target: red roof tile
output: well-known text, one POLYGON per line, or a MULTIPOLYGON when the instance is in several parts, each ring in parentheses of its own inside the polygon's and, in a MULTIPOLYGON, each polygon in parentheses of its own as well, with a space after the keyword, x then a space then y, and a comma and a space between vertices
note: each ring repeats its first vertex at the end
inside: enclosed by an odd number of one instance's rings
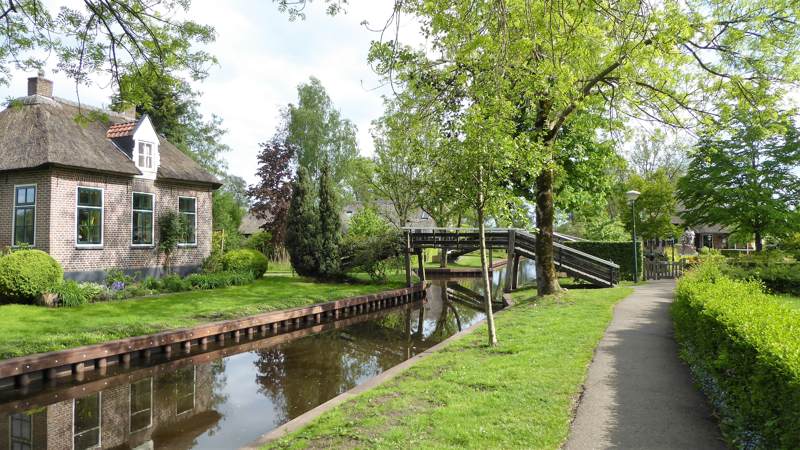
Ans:
POLYGON ((132 135, 132 134, 137 122, 133 121, 132 122, 128 122, 117 124, 112 125, 108 130, 106 136, 108 138, 115 138, 127 136, 132 135))

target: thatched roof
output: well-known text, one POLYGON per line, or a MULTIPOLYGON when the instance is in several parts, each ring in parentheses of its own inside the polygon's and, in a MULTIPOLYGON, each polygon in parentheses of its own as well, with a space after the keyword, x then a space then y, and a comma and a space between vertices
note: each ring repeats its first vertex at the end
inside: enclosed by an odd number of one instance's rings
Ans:
MULTIPOLYGON (((62 99, 31 95, 11 102, 8 108, 0 112, 0 171, 8 171, 53 166, 74 168, 132 176, 142 174, 134 163, 107 135, 109 128, 117 124, 127 124, 130 119, 116 113, 98 110, 84 106, 79 107, 73 103, 62 99)), ((164 139, 160 138, 160 165, 156 179, 208 184, 218 187, 222 184, 193 160, 164 139)))

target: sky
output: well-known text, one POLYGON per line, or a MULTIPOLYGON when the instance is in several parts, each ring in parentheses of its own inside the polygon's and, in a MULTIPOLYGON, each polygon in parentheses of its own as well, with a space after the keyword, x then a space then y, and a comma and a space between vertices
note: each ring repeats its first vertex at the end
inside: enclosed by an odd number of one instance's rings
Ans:
MULTIPOLYGON (((256 158, 259 148, 258 144, 271 138, 279 121, 279 108, 296 100, 296 86, 314 76, 319 78, 337 108, 358 127, 359 144, 362 154, 369 155, 374 151, 369 131, 371 122, 383 113, 382 95, 390 94, 366 62, 370 43, 379 36, 361 23, 366 20, 372 28, 378 28, 390 17, 394 0, 350 0, 345 14, 332 17, 324 13, 324 2, 317 0, 306 7, 306 19, 290 22, 287 14, 280 13, 273 1, 235 0, 194 0, 187 16, 198 22, 214 26, 217 33, 216 41, 206 48, 219 59, 219 65, 212 67, 208 78, 192 85, 200 92, 200 111, 209 118, 212 113, 221 117, 228 132, 223 141, 233 149, 226 156, 230 173, 242 177, 249 183, 255 182, 256 158)), ((107 106, 113 93, 107 76, 98 76, 92 85, 79 87, 80 101, 91 106, 107 106)), ((75 84, 62 74, 54 72, 54 60, 45 67, 46 77, 54 81, 54 96, 77 100, 75 84)), ((9 86, 0 86, 0 99, 21 97, 26 94, 27 79, 35 73, 14 72, 9 86)), ((405 41, 415 46, 422 42, 416 25, 410 22, 400 30, 405 41)))

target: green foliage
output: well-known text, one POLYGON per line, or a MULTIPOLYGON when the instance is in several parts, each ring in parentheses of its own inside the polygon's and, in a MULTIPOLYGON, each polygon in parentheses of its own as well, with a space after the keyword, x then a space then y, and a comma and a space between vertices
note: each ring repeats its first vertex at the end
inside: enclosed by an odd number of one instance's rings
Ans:
MULTIPOLYGON (((636 232, 643 240, 667 238, 680 235, 678 228, 672 224, 671 220, 676 211, 675 187, 664 169, 659 168, 643 177, 636 174, 632 175, 627 183, 626 190, 638 190, 641 194, 635 203, 636 217, 636 232)), ((620 207, 625 225, 628 231, 632 231, 632 210, 630 204, 623 198, 620 207)))
POLYGON ((681 355, 687 361, 700 385, 718 410, 723 431, 734 448, 800 448, 800 410, 797 406, 800 402, 800 337, 796 331, 800 326, 800 315, 772 296, 763 293, 760 283, 735 281, 723 275, 718 264, 707 262, 683 277, 678 283, 673 311, 676 334, 682 349, 681 355))
POLYGON ((693 152, 688 172, 678 183, 678 196, 687 209, 682 214, 688 225, 707 224, 720 224, 755 237, 757 251, 762 250, 764 235, 784 236, 800 231, 800 178, 795 171, 800 162, 800 131, 795 127, 792 113, 777 114, 768 108, 764 111, 740 105, 736 111, 716 126, 706 128, 693 152))
POLYGON ((343 258, 342 269, 347 272, 356 271, 367 273, 373 281, 386 281, 388 270, 392 263, 392 259, 397 257, 403 252, 403 235, 395 229, 387 229, 367 235, 360 235, 349 233, 345 236, 340 247, 343 258))
POLYGON ((222 232, 220 236, 225 240, 220 243, 220 247, 224 247, 224 251, 232 250, 240 247, 242 239, 239 228, 246 211, 245 207, 241 204, 234 193, 222 190, 218 190, 213 193, 212 198, 212 207, 213 229, 217 232, 222 232))
MULTIPOLYGON (((633 267, 633 246, 631 241, 623 242, 580 241, 564 242, 567 246, 599 258, 613 262, 620 266, 620 277, 625 280, 632 280, 634 272, 633 267)), ((643 245, 641 241, 637 241, 637 251, 639 275, 638 279, 642 281, 644 270, 644 258, 643 245)))
POLYGON ((347 228, 347 236, 367 237, 379 234, 383 234, 391 230, 391 224, 377 212, 375 208, 369 205, 360 209, 353 214, 350 219, 347 228))
POLYGON ((168 292, 178 292, 190 290, 191 286, 187 280, 175 274, 164 276, 160 281, 161 290, 168 292))
POLYGON ((298 86, 298 103, 288 105, 284 112, 285 142, 297 151, 295 155, 298 167, 305 168, 312 179, 318 179, 325 164, 329 164, 331 181, 344 193, 353 175, 352 163, 358 156, 357 140, 356 138, 357 128, 350 120, 342 118, 340 113, 334 106, 325 89, 317 78, 311 77, 307 83, 303 83, 298 86))
POLYGON ((292 198, 289 209, 287 222, 286 241, 286 246, 289 253, 292 266, 297 273, 304 276, 314 276, 318 274, 319 262, 317 254, 320 227, 318 210, 314 201, 313 188, 306 168, 300 167, 293 188, 292 198))
POLYGON ((341 226, 340 211, 335 190, 329 172, 329 167, 326 163, 321 169, 318 210, 319 214, 319 225, 318 266, 318 275, 325 277, 332 277, 340 274, 340 261, 339 246, 341 239, 341 226))
POLYGON ((252 283, 255 279, 251 272, 241 271, 235 271, 233 272, 224 272, 200 274, 192 274, 186 278, 186 282, 190 285, 192 289, 214 289, 232 286, 238 286, 252 283))
POLYGON ((56 286, 53 292, 58 295, 59 302, 60 306, 71 307, 78 306, 98 300, 102 295, 106 293, 106 287, 102 285, 94 283, 81 283, 71 280, 65 280, 64 282, 56 286))
POLYGON ((265 255, 258 251, 253 249, 239 249, 226 253, 222 258, 222 264, 225 271, 234 272, 242 272, 250 274, 255 278, 259 278, 263 277, 268 267, 268 261, 265 255))
POLYGON ((166 271, 170 272, 171 255, 174 252, 186 231, 187 225, 183 217, 173 210, 169 210, 159 216, 158 224, 159 230, 159 241, 158 245, 159 249, 165 256, 164 266, 166 271))
POLYGON ((63 280, 63 270, 58 262, 46 253, 40 250, 18 250, 0 258, 0 299, 18 303, 33 303, 40 294, 52 292, 63 280))
POLYGON ((779 252, 769 252, 765 254, 739 255, 734 258, 727 259, 725 264, 721 266, 725 275, 735 279, 744 280, 754 279, 759 281, 771 292, 788 294, 800 296, 800 263, 794 258, 779 252))
POLYGON ((272 255, 274 250, 272 234, 267 231, 259 231, 248 238, 243 244, 244 247, 256 250, 269 257, 272 255))
POLYGON ((118 268, 112 268, 107 271, 105 277, 105 285, 109 287, 115 284, 115 283, 119 283, 123 286, 133 283, 136 277, 128 275, 122 270, 118 268))

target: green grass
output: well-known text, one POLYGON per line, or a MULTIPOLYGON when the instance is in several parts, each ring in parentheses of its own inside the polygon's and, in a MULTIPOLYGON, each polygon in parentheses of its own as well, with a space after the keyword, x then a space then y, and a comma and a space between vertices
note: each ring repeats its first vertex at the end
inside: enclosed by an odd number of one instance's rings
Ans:
MULTIPOLYGON (((457 268, 481 268, 480 254, 478 251, 466 254, 460 257, 456 262, 448 264, 448 267, 457 268)), ((493 250, 493 262, 504 261, 506 260, 506 252, 499 250, 493 250)), ((440 266, 439 262, 429 262, 424 263, 426 268, 439 268, 440 266)), ((416 267, 416 262, 412 262, 412 267, 416 267)))
POLYGON ((486 346, 486 329, 481 327, 383 385, 367 392, 323 415, 308 426, 270 446, 276 448, 559 448, 568 435, 574 405, 594 350, 611 318, 613 305, 633 291, 630 287, 608 289, 572 290, 565 294, 538 300, 531 298, 535 293, 530 290, 515 293, 516 306, 497 316, 499 345, 493 349, 486 346))
POLYGON ((775 297, 781 302, 790 307, 796 309, 800 310, 800 297, 789 295, 776 295, 775 297))
POLYGON ((386 283, 373 283, 362 277, 349 283, 323 283, 285 275, 270 275, 250 285, 213 290, 184 292, 154 297, 97 303, 68 308, 49 308, 27 305, 0 305, 0 359, 68 348, 195 325, 202 323, 235 318, 271 311, 402 287, 404 278, 395 274, 386 283))

